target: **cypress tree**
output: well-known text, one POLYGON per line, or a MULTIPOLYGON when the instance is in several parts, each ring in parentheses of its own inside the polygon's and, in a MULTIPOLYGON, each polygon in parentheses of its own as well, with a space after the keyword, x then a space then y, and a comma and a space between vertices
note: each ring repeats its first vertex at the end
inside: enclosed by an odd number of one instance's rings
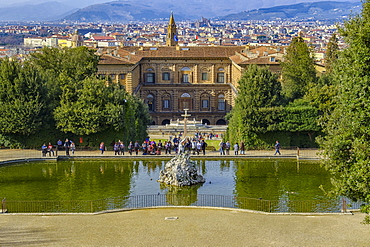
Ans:
POLYGON ((287 49, 284 58, 283 62, 281 63, 282 69, 282 85, 283 93, 288 101, 293 101, 296 99, 302 98, 306 93, 308 88, 312 86, 312 84, 316 82, 316 72, 313 58, 310 49, 304 41, 302 37, 295 37, 287 49))

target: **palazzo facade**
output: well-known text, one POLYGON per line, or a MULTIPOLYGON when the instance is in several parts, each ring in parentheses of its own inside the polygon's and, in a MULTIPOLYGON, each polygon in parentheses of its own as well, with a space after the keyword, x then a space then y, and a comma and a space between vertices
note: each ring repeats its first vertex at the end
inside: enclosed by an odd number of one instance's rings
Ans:
POLYGON ((221 46, 207 46, 203 47, 179 46, 176 31, 176 25, 171 14, 168 30, 166 46, 146 47, 123 47, 98 49, 97 53, 102 56, 98 66, 98 74, 102 77, 106 78, 110 77, 111 81, 125 85, 126 91, 143 99, 147 105, 155 125, 164 125, 181 118, 186 108, 191 118, 209 125, 223 125, 227 124, 225 117, 232 109, 237 92, 238 82, 248 65, 253 64, 264 66, 269 66, 270 70, 280 73, 279 61, 284 53, 279 48, 273 47, 221 46))

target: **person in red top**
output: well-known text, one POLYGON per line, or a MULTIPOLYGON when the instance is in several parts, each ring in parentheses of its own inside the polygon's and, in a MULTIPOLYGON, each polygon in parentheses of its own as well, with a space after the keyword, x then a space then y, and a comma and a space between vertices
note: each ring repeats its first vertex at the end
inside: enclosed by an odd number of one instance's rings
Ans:
POLYGON ((47 147, 47 151, 49 154, 50 157, 52 153, 52 156, 54 156, 54 152, 53 148, 54 148, 52 144, 49 142, 47 147))

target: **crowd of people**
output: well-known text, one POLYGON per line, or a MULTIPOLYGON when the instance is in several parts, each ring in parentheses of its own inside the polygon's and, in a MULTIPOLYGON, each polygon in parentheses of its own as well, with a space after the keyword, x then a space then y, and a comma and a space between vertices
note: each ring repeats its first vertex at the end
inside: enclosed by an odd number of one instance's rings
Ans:
POLYGON ((239 155, 239 150, 240 152, 240 154, 243 155, 245 154, 245 146, 244 142, 241 142, 239 146, 239 143, 236 143, 232 146, 230 142, 228 141, 224 142, 222 139, 219 144, 219 149, 220 155, 230 155, 230 150, 233 149, 234 153, 234 155, 239 155))
MULTIPOLYGON (((172 140, 172 136, 170 136, 168 141, 162 143, 161 139, 157 142, 148 138, 140 144, 138 141, 134 142, 131 141, 127 146, 120 140, 112 143, 114 155, 124 155, 126 150, 130 155, 134 154, 139 155, 139 154, 146 155, 161 155, 163 151, 166 155, 179 154, 186 152, 190 153, 194 155, 206 154, 206 150, 207 144, 200 133, 196 133, 193 138, 188 137, 181 139, 182 135, 181 132, 177 138, 176 134, 172 140)), ((74 142, 66 138, 65 142, 58 140, 56 147, 50 143, 42 145, 42 156, 53 156, 57 155, 55 151, 65 150, 65 154, 69 157, 70 153, 75 154, 76 146, 74 142)), ((234 155, 245 155, 245 146, 244 142, 232 144, 228 141, 224 142, 222 139, 219 144, 219 151, 220 155, 230 155, 230 150, 233 150, 234 155)), ((104 142, 100 142, 99 149, 102 156, 107 149, 104 142)), ((275 149, 275 155, 277 154, 281 155, 280 150, 280 143, 276 140, 275 149)), ((213 138, 207 135, 207 138, 213 138)))
MULTIPOLYGON (((139 155, 139 154, 146 155, 160 155, 164 152, 166 154, 179 154, 185 152, 189 152, 195 155, 196 153, 197 155, 201 154, 205 155, 207 144, 201 137, 188 138, 181 139, 181 137, 174 136, 174 138, 170 137, 168 141, 163 142, 160 140, 157 142, 154 140, 147 139, 140 144, 138 141, 134 142, 131 141, 126 147, 124 143, 120 141, 113 143, 113 149, 114 155, 124 155, 126 150, 130 155, 134 154, 139 155)), ((106 150, 105 142, 101 142, 99 148, 102 156, 106 150)))
POLYGON ((46 157, 48 153, 50 157, 52 156, 56 156, 58 151, 60 151, 64 150, 69 157, 70 153, 71 153, 74 155, 76 148, 76 146, 74 142, 68 139, 64 140, 66 141, 64 142, 59 139, 54 147, 49 141, 48 145, 47 145, 44 143, 41 148, 42 152, 42 156, 46 157))
POLYGON ((176 154, 180 154, 186 152, 192 153, 193 155, 197 154, 197 155, 201 154, 205 155, 207 144, 203 138, 195 136, 194 138, 187 138, 181 139, 181 135, 178 139, 176 136, 171 140, 167 141, 164 145, 165 150, 165 154, 171 154, 172 151, 176 154))

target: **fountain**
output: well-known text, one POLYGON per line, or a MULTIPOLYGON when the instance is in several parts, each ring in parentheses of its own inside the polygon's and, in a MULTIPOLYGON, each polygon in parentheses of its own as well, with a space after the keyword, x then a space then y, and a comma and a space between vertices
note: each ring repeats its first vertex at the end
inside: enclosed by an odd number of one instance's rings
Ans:
MULTIPOLYGON (((190 160, 190 153, 181 152, 177 155, 167 163, 166 162, 165 169, 160 171, 159 179, 158 182, 164 183, 169 185, 180 186, 178 187, 194 185, 200 183, 206 182, 202 175, 198 174, 196 167, 194 162, 190 160)), ((191 115, 186 113, 188 109, 183 109, 185 110, 184 119, 184 139, 179 141, 180 145, 186 139, 187 129, 187 118, 191 115)))
POLYGON ((194 162, 190 160, 190 153, 183 153, 176 156, 166 163, 165 169, 160 171, 159 179, 158 182, 164 183, 169 185, 180 186, 178 187, 194 185, 200 183, 206 182, 202 175, 198 174, 196 167, 194 162))

